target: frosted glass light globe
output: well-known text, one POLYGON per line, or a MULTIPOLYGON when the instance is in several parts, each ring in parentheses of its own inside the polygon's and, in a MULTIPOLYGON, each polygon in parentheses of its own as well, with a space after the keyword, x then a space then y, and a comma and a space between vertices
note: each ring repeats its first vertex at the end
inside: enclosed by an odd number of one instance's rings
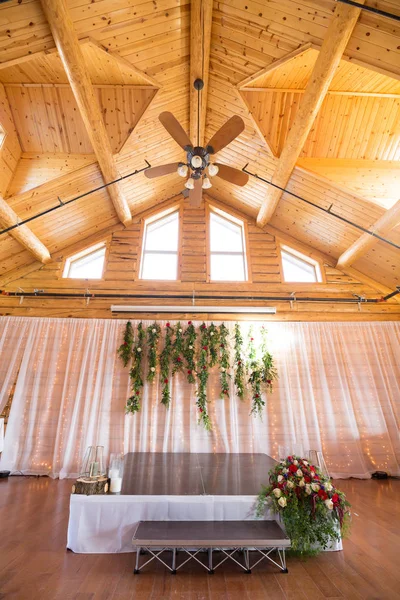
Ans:
POLYGON ((202 187, 204 189, 208 189, 212 187, 211 180, 210 182, 209 178, 205 177, 203 180, 202 187))
POLYGON ((218 166, 214 164, 210 164, 208 168, 208 172, 210 176, 215 176, 217 175, 219 170, 218 166))
POLYGON ((194 189, 194 182, 193 178, 190 177, 185 183, 185 187, 190 190, 194 189))
POLYGON ((178 175, 182 177, 186 177, 187 176, 188 168, 186 164, 181 164, 183 165, 179 165, 177 171, 178 175))
POLYGON ((202 166, 203 162, 201 157, 196 155, 194 156, 193 156, 191 160, 191 164, 194 169, 200 168, 202 166))

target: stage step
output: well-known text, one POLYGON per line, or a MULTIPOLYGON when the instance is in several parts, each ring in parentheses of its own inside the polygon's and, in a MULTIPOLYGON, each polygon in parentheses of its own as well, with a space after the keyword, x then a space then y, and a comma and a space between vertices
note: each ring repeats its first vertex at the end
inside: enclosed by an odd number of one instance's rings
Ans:
POLYGON ((276 521, 141 521, 138 526, 132 541, 137 553, 134 573, 138 574, 144 566, 155 559, 163 563, 173 574, 192 558, 201 564, 209 573, 213 573, 215 569, 229 558, 242 567, 245 572, 250 573, 252 568, 265 558, 280 568, 282 572, 287 572, 285 557, 285 549, 290 547, 290 540, 276 521), (176 552, 181 549, 190 557, 177 567, 176 560, 176 552), (218 565, 213 565, 213 552, 216 548, 226 556, 218 565), (250 566, 249 553, 250 548, 263 555, 258 561, 250 566), (147 550, 153 557, 140 566, 140 549, 147 550), (172 563, 171 567, 159 556, 166 550, 172 550, 172 563), (208 565, 204 564, 197 556, 200 551, 205 549, 208 551, 208 565), (277 552, 280 564, 270 556, 273 551, 277 552), (245 563, 233 555, 240 551, 245 563))

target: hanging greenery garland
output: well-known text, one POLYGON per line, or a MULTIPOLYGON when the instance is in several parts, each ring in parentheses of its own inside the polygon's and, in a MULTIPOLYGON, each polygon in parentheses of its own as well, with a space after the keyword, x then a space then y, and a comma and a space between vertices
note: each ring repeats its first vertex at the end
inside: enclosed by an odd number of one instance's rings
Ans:
POLYGON ((210 367, 214 367, 218 362, 218 354, 219 336, 219 332, 217 327, 212 323, 208 328, 208 335, 209 357, 210 357, 209 364, 210 367))
POLYGON ((154 323, 147 328, 148 359, 148 367, 147 382, 153 382, 156 374, 157 360, 157 350, 158 342, 160 337, 161 329, 159 324, 154 323))
POLYGON ((274 359, 268 350, 267 345, 267 331, 263 325, 261 331, 262 342, 261 346, 262 358, 262 380, 267 386, 267 392, 268 390, 271 394, 273 390, 273 382, 278 378, 278 374, 277 370, 275 366, 274 359))
POLYGON ((125 329, 124 336, 124 340, 121 346, 118 348, 117 353, 121 359, 123 363, 124 367, 126 367, 130 360, 132 356, 132 348, 134 340, 134 333, 132 325, 130 321, 128 321, 125 329))
POLYGON ((197 334, 194 326, 191 321, 188 321, 188 326, 184 333, 184 346, 183 353, 185 360, 185 365, 187 372, 187 380, 189 384, 194 384, 196 380, 195 381, 196 367, 195 362, 196 342, 197 334))
POLYGON ((130 375, 132 394, 128 400, 126 406, 126 412, 134 414, 140 410, 140 396, 143 386, 143 382, 141 365, 143 353, 143 349, 145 338, 145 332, 141 321, 137 328, 137 333, 136 342, 133 347, 132 352, 132 365, 130 371, 130 375))
POLYGON ((198 355, 197 366, 198 387, 197 392, 197 400, 196 404, 199 410, 199 423, 202 423, 206 430, 210 431, 212 427, 210 418, 208 414, 207 405, 207 385, 209 374, 208 370, 209 364, 209 333, 204 322, 200 327, 200 346, 198 355))
POLYGON ((256 414, 261 416, 263 407, 265 406, 265 401, 262 396, 262 389, 261 389, 263 373, 262 363, 257 361, 256 351, 253 334, 253 329, 250 327, 249 334, 247 354, 248 358, 247 368, 248 372, 248 382, 251 388, 252 394, 252 399, 251 414, 256 414))
POLYGON ((231 378, 231 374, 229 372, 230 366, 229 343, 229 331, 227 327, 222 323, 219 328, 219 354, 218 361, 220 369, 221 397, 229 397, 229 383, 231 378))
POLYGON ((172 369, 172 377, 178 372, 182 372, 184 367, 184 336, 182 327, 179 321, 175 329, 175 339, 173 344, 172 359, 173 366, 172 369))
POLYGON ((171 359, 173 348, 172 339, 174 331, 169 322, 166 325, 166 329, 164 347, 162 352, 160 356, 160 373, 162 388, 162 397, 161 402, 164 406, 169 407, 171 399, 170 388, 170 383, 169 379, 170 375, 170 367, 171 359))
POLYGON ((240 328, 238 324, 235 324, 234 335, 234 381, 236 392, 239 398, 243 400, 244 394, 245 368, 245 364, 243 358, 243 340, 240 328))

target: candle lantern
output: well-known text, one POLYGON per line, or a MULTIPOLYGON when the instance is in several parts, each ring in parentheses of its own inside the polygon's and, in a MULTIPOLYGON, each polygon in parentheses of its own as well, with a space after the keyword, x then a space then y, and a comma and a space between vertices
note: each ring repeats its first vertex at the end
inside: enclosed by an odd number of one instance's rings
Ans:
POLYGON ((110 493, 121 493, 124 464, 124 455, 121 453, 112 453, 110 457, 109 473, 108 473, 110 481, 110 493))
POLYGON ((104 446, 89 446, 85 453, 81 468, 79 477, 72 487, 72 493, 77 494, 93 495, 98 494, 104 494, 108 492, 109 486, 103 459, 104 450, 104 446))

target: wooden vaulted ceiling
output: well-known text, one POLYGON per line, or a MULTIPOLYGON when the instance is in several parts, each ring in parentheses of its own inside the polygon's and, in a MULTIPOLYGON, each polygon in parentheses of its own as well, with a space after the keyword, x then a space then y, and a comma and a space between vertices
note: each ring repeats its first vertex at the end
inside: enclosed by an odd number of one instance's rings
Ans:
MULTIPOLYGON (((284 192, 270 219, 271 226, 337 259, 360 240, 361 232, 345 222, 350 220, 369 230, 399 201, 400 131, 400 28, 397 21, 362 11, 351 34, 326 95, 287 184, 287 189, 342 217, 342 221, 284 192)), ((209 64, 202 54, 201 74, 208 77, 208 89, 204 100, 206 141, 231 116, 238 113, 246 123, 245 132, 218 155, 218 160, 239 168, 247 167, 269 181, 274 174, 338 3, 333 0, 224 0, 212 3, 209 64)), ((191 5, 189 0, 67 0, 66 4, 98 102, 119 175, 143 168, 147 159, 153 166, 183 159, 183 153, 158 122, 159 112, 170 109, 188 132, 194 129, 190 101, 195 49, 191 43, 191 5)), ((66 200, 101 185, 105 177, 85 127, 40 0, 10 0, 0 5, 0 122, 7 134, 0 151, 0 193, 16 218, 25 219, 56 205, 59 198, 66 200)), ((113 198, 104 189, 30 223, 28 228, 53 257, 71 246, 100 237, 120 225, 113 198)), ((174 196, 182 190, 182 180, 176 174, 148 181, 141 173, 118 184, 132 215, 174 196)), ((400 284, 400 251, 380 240, 357 256, 354 267, 391 288, 400 284)), ((215 178, 210 195, 255 217, 269 194, 269 185, 253 178, 242 189, 215 178)), ((8 234, 0 236, 0 282, 8 282, 41 265, 23 243, 8 234)), ((383 224, 387 238, 400 245, 400 216, 394 215, 389 224, 383 224)), ((365 4, 399 14, 398 0, 365 0, 365 4)))

